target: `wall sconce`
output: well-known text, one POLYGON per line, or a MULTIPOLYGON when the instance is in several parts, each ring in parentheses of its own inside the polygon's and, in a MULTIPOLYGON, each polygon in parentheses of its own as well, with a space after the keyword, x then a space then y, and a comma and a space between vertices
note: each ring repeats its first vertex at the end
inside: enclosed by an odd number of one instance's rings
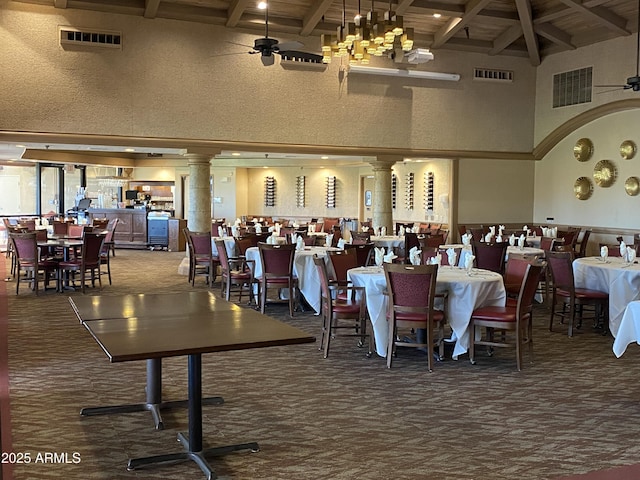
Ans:
POLYGON ((327 176, 326 179, 326 208, 336 208, 336 176, 327 176))
POLYGON ((407 210, 413 210, 414 202, 414 172, 406 173, 406 177, 405 206, 407 210))
POLYGON ((398 183, 396 174, 394 172, 392 175, 391 182, 392 186, 391 190, 392 196, 392 209, 396 209, 397 203, 397 183, 398 183))
POLYGON ((276 183, 274 176, 266 176, 265 179, 265 198, 264 202, 266 207, 275 207, 276 183))
POLYGON ((296 204, 298 208, 305 208, 305 192, 306 194, 305 185, 305 176, 297 176, 296 189, 296 204))
POLYGON ((434 208, 434 173, 432 172, 425 173, 424 206, 425 210, 428 211, 433 212, 434 208))

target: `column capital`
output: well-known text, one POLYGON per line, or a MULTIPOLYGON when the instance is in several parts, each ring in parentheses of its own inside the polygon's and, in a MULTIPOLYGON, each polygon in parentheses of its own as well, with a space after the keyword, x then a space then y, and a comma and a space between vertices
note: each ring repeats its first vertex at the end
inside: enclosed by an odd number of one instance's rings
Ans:
POLYGON ((187 153, 182 156, 187 159, 189 165, 210 165, 210 164, 214 157, 210 154, 187 153))
POLYGON ((403 157, 399 155, 379 155, 374 159, 367 162, 372 166, 374 171, 379 170, 385 170, 390 171, 393 166, 397 163, 403 161, 403 157))

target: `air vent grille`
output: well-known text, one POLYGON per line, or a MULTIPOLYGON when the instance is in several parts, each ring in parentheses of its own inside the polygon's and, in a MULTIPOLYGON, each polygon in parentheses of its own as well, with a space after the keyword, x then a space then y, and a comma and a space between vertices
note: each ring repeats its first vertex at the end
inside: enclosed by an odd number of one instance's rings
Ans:
POLYGON ((80 45, 94 47, 104 47, 122 49, 122 36, 120 32, 108 31, 101 31, 89 29, 80 29, 72 27, 59 27, 59 37, 61 46, 70 45, 80 45))
POLYGON ((553 108, 592 102, 592 66, 580 69, 561 73, 553 75, 553 108))
POLYGON ((510 82, 509 83, 513 82, 514 75, 513 71, 505 70, 500 70, 481 68, 474 68, 474 80, 483 81, 510 82))

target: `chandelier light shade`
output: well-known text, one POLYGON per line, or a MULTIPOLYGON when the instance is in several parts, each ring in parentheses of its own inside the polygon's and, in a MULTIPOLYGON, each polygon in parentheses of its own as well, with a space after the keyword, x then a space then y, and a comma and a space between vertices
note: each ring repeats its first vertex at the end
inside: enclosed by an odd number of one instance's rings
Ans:
POLYGON ((321 44, 323 63, 331 63, 332 57, 347 58, 350 64, 369 64, 371 56, 383 56, 393 50, 399 50, 405 52, 413 50, 414 32, 412 28, 404 28, 403 17, 391 10, 391 1, 389 5, 389 10, 384 12, 381 19, 375 10, 373 0, 370 10, 365 17, 360 14, 360 2, 358 2, 358 13, 355 17, 353 22, 345 23, 345 1, 343 0, 343 18, 342 25, 338 27, 336 35, 321 35, 321 44))

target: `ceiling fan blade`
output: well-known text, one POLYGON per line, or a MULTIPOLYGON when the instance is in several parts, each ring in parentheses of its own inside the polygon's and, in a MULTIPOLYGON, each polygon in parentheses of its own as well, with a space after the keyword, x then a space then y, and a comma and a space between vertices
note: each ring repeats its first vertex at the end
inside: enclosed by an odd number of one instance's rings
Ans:
MULTIPOLYGON (((613 86, 617 88, 612 88, 605 90, 596 92, 597 95, 603 94, 615 92, 619 91, 622 88, 618 86, 613 86)), ((604 85, 603 87, 605 87, 604 85)))
POLYGON ((601 88, 629 88, 629 85, 625 84, 604 84, 602 85, 593 85, 594 87, 601 88))
POLYGON ((305 45, 301 43, 296 41, 289 41, 291 42, 278 43, 275 47, 274 45, 274 50, 284 51, 285 50, 295 50, 300 48, 304 46, 305 45))

